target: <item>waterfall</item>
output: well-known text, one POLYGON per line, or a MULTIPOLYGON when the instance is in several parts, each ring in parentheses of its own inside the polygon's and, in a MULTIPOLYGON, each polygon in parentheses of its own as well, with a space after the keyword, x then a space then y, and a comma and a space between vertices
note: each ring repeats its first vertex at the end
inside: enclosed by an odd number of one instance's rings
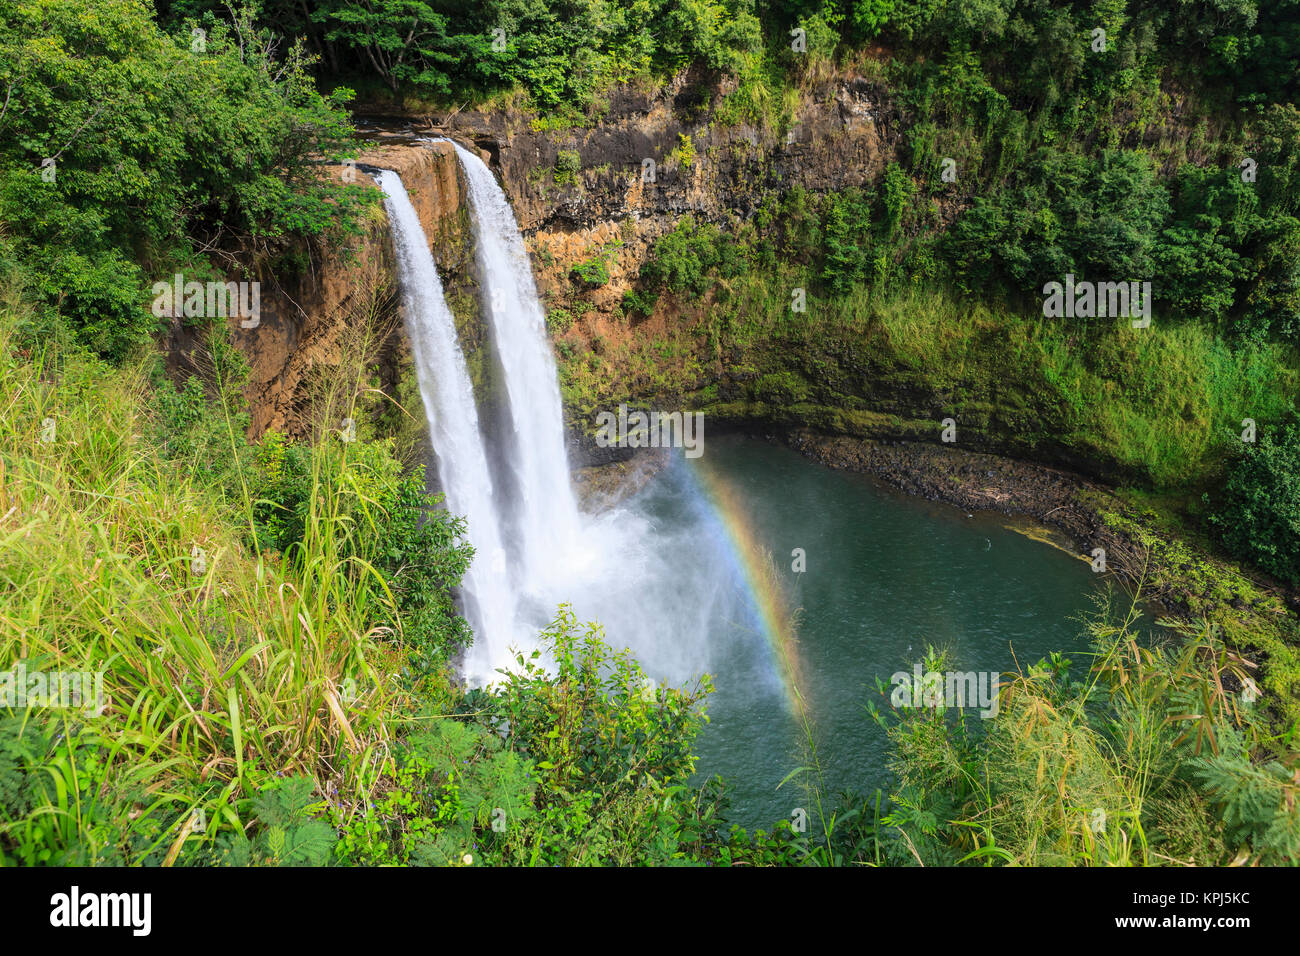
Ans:
POLYGON ((745 612, 736 605, 735 584, 696 521, 669 518, 672 529, 664 527, 664 515, 681 512, 691 492, 675 479, 651 495, 598 515, 580 515, 570 483, 557 372, 530 266, 514 215, 489 169, 473 154, 456 145, 469 188, 486 319, 502 366, 509 421, 496 454, 489 457, 455 328, 426 239, 398 175, 379 173, 392 225, 408 325, 422 395, 449 511, 466 517, 476 558, 465 579, 466 611, 476 635, 463 670, 470 683, 485 684, 513 661, 512 646, 527 653, 539 645, 537 636, 563 601, 571 603, 580 621, 601 621, 615 647, 631 647, 650 673, 679 683, 706 670, 712 657, 711 622, 734 620, 745 612), (509 469, 509 481, 493 482, 489 460, 509 469))
POLYGON ((518 546, 519 584, 526 592, 537 595, 569 574, 582 555, 579 515, 570 480, 564 437, 563 413, 554 360, 545 326, 545 318, 519 228, 506 197, 487 165, 476 155, 454 142, 468 184, 482 285, 482 303, 504 373, 511 429, 507 460, 514 473, 519 496, 511 513, 518 546))
MULTIPOLYGON (((557 370, 529 259, 513 211, 490 169, 476 154, 454 143, 468 184, 481 278, 483 307, 504 374, 511 426, 503 452, 516 481, 520 500, 512 503, 513 544, 517 546, 517 627, 521 635, 533 635, 553 616, 558 603, 569 602, 580 620, 601 622, 615 647, 630 647, 652 674, 680 682, 705 670, 710 659, 710 622, 734 615, 732 583, 700 544, 700 528, 689 520, 684 529, 669 530, 647 509, 647 500, 630 501, 601 515, 580 515, 570 481, 557 370)), ((675 507, 660 499, 658 512, 675 507)))
POLYGON ((407 327, 439 476, 449 512, 466 518, 469 539, 476 553, 464 580, 466 613, 476 635, 465 662, 466 677, 476 684, 488 681, 514 637, 514 592, 506 572, 499 513, 483 443, 471 381, 436 266, 417 215, 398 173, 382 169, 375 177, 384 194, 392 232, 407 327))

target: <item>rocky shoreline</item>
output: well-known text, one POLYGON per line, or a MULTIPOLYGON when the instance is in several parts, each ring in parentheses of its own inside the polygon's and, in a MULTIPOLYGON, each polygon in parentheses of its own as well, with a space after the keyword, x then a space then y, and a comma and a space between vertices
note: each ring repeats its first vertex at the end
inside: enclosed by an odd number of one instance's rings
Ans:
MULTIPOLYGON (((1300 611, 1300 591, 1252 577, 1248 583, 1270 596, 1249 603, 1234 590, 1226 601, 1197 589, 1190 562, 1179 565, 1161 561, 1162 554, 1175 552, 1178 540, 1162 532, 1143 528, 1145 541, 1117 527, 1106 515, 1123 515, 1131 526, 1140 527, 1146 522, 1109 487, 1050 466, 935 443, 877 440, 823 434, 807 428, 794 428, 763 436, 781 442, 823 465, 866 474, 907 494, 952 505, 970 512, 983 511, 1024 518, 1059 532, 1073 542, 1079 555, 1091 558, 1095 548, 1105 548, 1107 571, 1115 574, 1129 593, 1142 583, 1142 601, 1155 613, 1184 622, 1219 611, 1239 615, 1287 607, 1293 614, 1300 611), (1153 539, 1162 546, 1153 550, 1153 539)), ((1200 559, 1227 575, 1229 568, 1204 554, 1200 559)))
POLYGON ((829 467, 867 474, 909 495, 953 505, 969 512, 988 511, 1029 518, 1063 532, 1084 555, 1097 546, 1116 551, 1123 544, 1102 522, 1096 510, 1079 497, 1085 492, 1105 494, 1105 489, 1078 476, 1050 467, 948 445, 920 442, 874 440, 822 434, 807 428, 792 428, 772 437, 811 459, 829 467))

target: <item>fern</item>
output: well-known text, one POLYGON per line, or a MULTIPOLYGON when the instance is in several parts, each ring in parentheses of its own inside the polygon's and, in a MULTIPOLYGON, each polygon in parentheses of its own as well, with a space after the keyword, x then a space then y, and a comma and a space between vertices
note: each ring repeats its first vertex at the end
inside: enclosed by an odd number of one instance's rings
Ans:
POLYGON ((314 782, 309 777, 290 777, 258 793, 252 800, 253 814, 261 829, 252 841, 241 834, 235 837, 226 861, 236 866, 259 864, 278 866, 324 866, 331 860, 338 837, 329 825, 310 816, 309 809, 313 803, 314 782))
POLYGON ((1257 765, 1239 752, 1196 758, 1190 762, 1192 775, 1219 805, 1219 812, 1229 837, 1236 842, 1248 844, 1259 857, 1258 862, 1271 865, 1300 863, 1300 812, 1296 812, 1300 787, 1296 774, 1276 760, 1257 765))

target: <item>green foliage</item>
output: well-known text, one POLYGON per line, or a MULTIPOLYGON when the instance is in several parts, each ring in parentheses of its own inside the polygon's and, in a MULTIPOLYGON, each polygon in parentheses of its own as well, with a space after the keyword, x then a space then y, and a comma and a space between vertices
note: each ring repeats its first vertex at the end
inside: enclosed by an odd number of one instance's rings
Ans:
POLYGON ((1155 255, 1164 295, 1178 314, 1201 317, 1224 324, 1229 317, 1236 332, 1259 337, 1295 337, 1300 330, 1300 277, 1297 273, 1297 254, 1300 250, 1300 221, 1291 215, 1267 210, 1255 185, 1243 182, 1237 170, 1210 170, 1186 168, 1175 181, 1175 214, 1155 255))
POLYGON ((365 3, 325 4, 311 13, 313 21, 326 25, 323 39, 328 42, 339 42, 360 53, 378 76, 395 92, 403 85, 427 93, 445 93, 451 86, 442 68, 456 60, 449 50, 448 20, 422 0, 371 0, 365 3))
POLYGON ((307 73, 312 62, 299 42, 277 57, 278 38, 254 26, 249 9, 237 10, 234 23, 209 19, 204 50, 193 51, 189 28, 173 36, 156 27, 150 6, 138 0, 51 0, 12 0, 0 6, 0 82, 5 108, 0 111, 0 212, 15 255, 37 295, 67 317, 81 342, 118 361, 158 330, 159 321, 147 311, 146 288, 177 270, 206 278, 211 271, 199 249, 210 245, 227 250, 245 242, 269 258, 283 255, 293 244, 348 232, 365 197, 359 190, 326 184, 314 164, 321 157, 339 158, 351 142, 351 128, 341 108, 349 91, 321 96, 307 73))
POLYGON ((757 49, 762 42, 760 23, 755 13, 756 5, 752 0, 668 0, 654 4, 655 14, 651 26, 651 36, 658 38, 652 62, 669 69, 678 69, 692 62, 701 62, 713 71, 736 72, 743 64, 745 55, 757 49))
POLYGON ((756 400, 786 407, 808 400, 810 393, 809 385, 791 372, 766 374, 754 384, 753 392, 756 400))
POLYGON ((1219 813, 1231 845, 1256 848, 1270 862, 1287 862, 1293 864, 1300 859, 1300 816, 1293 809, 1300 792, 1293 770, 1277 759, 1257 763, 1240 735, 1227 734, 1221 743, 1226 752, 1193 760, 1191 775, 1219 806, 1219 813))
POLYGON ((600 256, 594 256, 574 266, 571 274, 575 281, 585 286, 593 288, 602 286, 608 283, 610 276, 608 265, 605 259, 600 256))
POLYGON ((516 657, 517 668, 504 678, 495 706, 510 728, 509 737, 534 759, 550 789, 596 788, 608 798, 642 787, 651 778, 664 785, 684 782, 695 769, 689 746, 704 719, 695 706, 710 689, 707 680, 691 691, 656 688, 627 651, 615 651, 605 643, 598 625, 589 625, 579 632, 572 611, 563 606, 555 622, 542 636, 542 644, 556 660, 553 676, 541 665, 540 654, 516 657))
POLYGON ((674 229, 657 240, 650 255, 642 265, 641 278, 654 286, 691 297, 699 297, 718 279, 727 279, 741 274, 747 267, 745 252, 729 235, 710 223, 697 223, 692 216, 685 216, 675 225, 674 229))
POLYGON ((252 813, 256 826, 252 840, 240 832, 236 833, 226 849, 225 864, 237 866, 263 865, 268 866, 322 866, 328 862, 337 840, 334 830, 327 824, 311 816, 309 810, 316 801, 313 795, 315 783, 310 777, 297 776, 285 779, 263 789, 252 799, 252 813))
POLYGON ((847 190, 841 193, 828 197, 823 224, 824 245, 822 278, 831 292, 842 294, 853 285, 867 277, 872 256, 871 211, 869 201, 857 190, 847 190))
POLYGON ((644 317, 649 316, 653 311, 658 299, 658 293, 652 290, 645 290, 629 289, 624 294, 622 301, 622 307, 628 315, 640 315, 644 317))
POLYGON ((730 841, 736 854, 752 853, 748 841, 722 836, 718 794, 710 785, 698 791, 686 785, 695 765, 690 746, 704 718, 697 705, 708 684, 684 691, 653 687, 626 652, 614 653, 592 625, 580 632, 570 611, 566 607, 543 636, 543 647, 556 660, 553 673, 542 668, 539 655, 520 658, 495 691, 471 691, 459 704, 464 718, 426 713, 416 720, 423 727, 404 739, 379 802, 335 821, 344 834, 335 852, 349 863, 443 865, 681 864, 730 841))
POLYGON ((1292 584, 1300 583, 1300 425, 1292 423, 1281 428, 1262 428, 1257 443, 1244 445, 1244 450, 1232 466, 1221 493, 1216 496, 1216 505, 1212 520, 1221 540, 1229 550, 1279 578, 1292 584))
POLYGON ((392 453, 391 441, 346 443, 339 440, 313 447, 287 443, 274 432, 267 434, 256 451, 258 497, 252 512, 260 547, 282 551, 293 561, 309 561, 313 546, 308 534, 321 498, 339 501, 340 517, 359 532, 348 536, 339 551, 342 559, 356 564, 357 573, 378 572, 394 601, 392 615, 380 615, 374 622, 400 633, 410 650, 412 663, 423 671, 445 662, 447 656, 470 642, 471 636, 465 620, 457 614, 450 596, 466 571, 472 556, 463 518, 454 517, 440 507, 441 497, 426 494, 423 465, 405 473, 392 453))
MULTIPOLYGON (((320 6, 311 14, 324 43, 337 44, 349 70, 378 78, 393 95, 411 92, 424 96, 489 94, 518 87, 526 90, 532 105, 546 114, 574 114, 612 83, 679 68, 689 62, 702 62, 716 70, 733 69, 747 52, 760 45, 761 35, 752 0, 639 0, 610 3, 575 0, 545 5, 531 0, 495 0, 471 6, 428 0, 381 0, 377 3, 340 0, 320 6)), ((270 13, 271 18, 292 21, 292 14, 270 13)))
POLYGON ((581 167, 579 152, 572 150, 559 150, 555 167, 554 180, 557 185, 562 185, 572 182, 581 167))
POLYGON ((124 742, 106 739, 86 722, 45 713, 0 716, 0 852, 0 862, 30 866, 120 865, 141 861, 160 863, 165 847, 159 847, 171 821, 183 805, 175 792, 150 799, 146 785, 158 776, 155 768, 122 766, 118 759, 124 742))
POLYGON ((183 467, 201 484, 213 486, 230 501, 242 501, 241 473, 251 462, 252 455, 246 437, 250 419, 243 393, 248 376, 248 365, 243 355, 223 339, 225 329, 213 328, 206 348, 199 350, 208 373, 204 379, 192 373, 179 388, 157 368, 150 398, 153 438, 161 455, 183 467))
POLYGON ((552 308, 546 314, 546 326, 549 333, 553 335, 562 335, 571 327, 573 320, 573 314, 564 308, 552 308))
POLYGON ((1300 71, 1295 53, 1300 43, 1300 6, 1293 0, 1278 0, 1268 3, 1254 3, 1247 0, 1225 3, 1200 3, 1192 5, 1193 15, 1182 27, 1184 38, 1206 51, 1208 73, 1216 81, 1229 83, 1236 89, 1238 101, 1255 106, 1268 100, 1292 98, 1300 84, 1300 71))
POLYGON ((890 19, 894 12, 897 0, 853 0, 851 7, 851 15, 852 21, 860 35, 868 38, 876 36, 890 19))
POLYGON ((881 185, 882 203, 884 209, 886 225, 890 238, 895 238, 902 224, 903 216, 913 200, 916 190, 915 185, 897 163, 891 163, 887 168, 881 185))
MULTIPOLYGON (((186 431, 178 445, 160 447, 144 374, 136 370, 114 371, 81 348, 31 359, 14 348, 13 317, 0 310, 0 389, 10 410, 0 430, 0 498, 24 517, 0 564, 5 613, 0 614, 0 661, 102 674, 104 712, 95 714, 34 707, 18 725, 6 721, 2 779, 12 782, 16 763, 33 786, 5 786, 5 813, 0 818, 0 857, 33 863, 118 864, 210 859, 256 819, 251 797, 267 785, 269 772, 331 780, 346 801, 368 792, 386 745, 400 725, 405 683, 420 660, 413 644, 424 634, 442 650, 465 626, 444 619, 452 613, 450 590, 468 558, 447 522, 422 525, 423 485, 402 486, 389 447, 311 450, 314 491, 301 519, 301 542, 284 561, 250 547, 256 528, 247 489, 258 487, 252 462, 231 456, 239 496, 227 493, 222 475, 199 479, 189 465, 207 460, 212 448, 191 438, 213 434, 195 390, 170 412, 186 431), (196 809, 206 813, 206 831, 186 830, 196 809), (47 419, 55 423, 47 441, 35 441, 47 419)), ((318 860, 320 840, 282 825, 285 839, 250 851, 292 862, 318 860)), ((237 429, 214 402, 207 413, 237 429)))
POLYGON ((22 722, 18 717, 6 717, 0 720, 0 811, 7 820, 24 816, 33 803, 32 792, 33 778, 27 772, 27 767, 36 755, 33 739, 38 735, 32 732, 24 736, 22 722))
POLYGON ((627 651, 616 652, 605 643, 596 624, 579 629, 571 611, 565 606, 542 637, 542 645, 554 662, 553 673, 542 667, 540 654, 520 655, 492 698, 480 697, 472 702, 488 709, 495 724, 505 728, 505 745, 529 759, 539 775, 535 819, 507 831, 494 845, 504 861, 539 863, 669 863, 683 859, 687 847, 713 832, 716 811, 685 785, 694 771, 693 740, 706 719, 698 704, 711 688, 707 679, 689 689, 656 688, 627 651))
POLYGON ((1019 299, 1038 295, 1045 281, 1063 281, 1066 273, 1094 281, 1141 281, 1156 274, 1152 256, 1158 229, 1169 212, 1168 193, 1158 181, 1150 160, 1135 152, 1104 152, 1095 160, 1075 154, 1044 150, 1030 162, 1016 184, 990 198, 980 197, 951 231, 947 245, 959 281, 968 292, 998 288, 1019 299))
POLYGON ((383 798, 347 820, 338 820, 344 834, 337 847, 338 857, 351 864, 459 865, 493 861, 483 858, 478 841, 507 828, 525 825, 533 816, 533 802, 536 784, 531 765, 517 754, 503 748, 499 736, 478 725, 437 715, 424 715, 428 726, 404 739, 383 798))
POLYGON ((669 158, 676 163, 679 167, 689 169, 694 163, 696 156, 693 139, 687 133, 680 133, 679 138, 679 145, 669 153, 669 158))
POLYGON ((585 288, 596 288, 607 284, 611 277, 611 267, 623 245, 621 238, 602 247, 586 259, 574 266, 571 272, 571 278, 585 288))
POLYGON ((1221 330, 1257 340, 1295 337, 1297 300, 1295 207, 1290 186, 1296 167, 1295 71, 1288 66, 1265 80, 1242 73, 1248 60, 1263 48, 1296 50, 1300 30, 1281 26, 1286 14, 1265 13, 1252 3, 1192 5, 1173 14, 1156 3, 1109 4, 1086 11, 1047 5, 963 4, 920 0, 898 4, 869 26, 922 58, 897 55, 890 68, 895 95, 913 114, 906 135, 913 172, 927 177, 930 192, 970 205, 941 240, 949 278, 971 295, 1006 297, 1016 308, 1026 307, 1044 282, 1072 272, 1080 279, 1152 280, 1161 316, 1211 321, 1221 330), (1257 105, 1258 118, 1215 110, 1218 89, 1200 93, 1201 129, 1225 119, 1228 127, 1212 142, 1173 134, 1161 90, 1172 75, 1190 86, 1207 70, 1238 86, 1237 97, 1257 105), (959 179, 944 184, 932 173, 944 158, 954 158, 959 179), (1238 164, 1244 155, 1259 165, 1258 182, 1243 182, 1238 164), (1105 52, 1089 49, 1090 31, 1100 25, 1108 34, 1105 52), (1175 176, 1158 176, 1159 166, 1181 168, 1175 176), (1033 57, 1018 55, 1027 43, 1036 51, 1033 57))
MULTIPOLYGON (((1294 808, 1297 784, 1286 766, 1295 756, 1273 753, 1273 741, 1261 731, 1253 699, 1226 688, 1253 688, 1252 663, 1224 648, 1210 624, 1180 627, 1178 646, 1148 646, 1136 635, 1137 610, 1115 619, 1104 606, 1087 624, 1093 639, 1093 665, 1080 679, 1073 678, 1071 662, 1055 654, 1019 674, 1003 676, 999 712, 986 732, 972 733, 962 716, 953 721, 939 707, 879 716, 895 746, 891 764, 899 779, 881 823, 887 830, 886 856, 903 862, 909 855, 923 864, 967 862, 982 865, 1152 865, 1164 862, 1211 865, 1250 861, 1267 865, 1294 864, 1300 832, 1294 808)), ((926 667, 942 669, 942 660, 930 659, 926 667)))

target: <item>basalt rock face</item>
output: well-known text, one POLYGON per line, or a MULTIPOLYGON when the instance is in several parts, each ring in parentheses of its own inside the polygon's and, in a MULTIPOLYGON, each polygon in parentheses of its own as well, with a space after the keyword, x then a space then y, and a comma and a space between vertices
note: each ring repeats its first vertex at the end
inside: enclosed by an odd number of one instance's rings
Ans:
POLYGON ((752 214, 763 192, 800 186, 818 192, 874 183, 893 154, 895 113, 880 87, 865 80, 839 78, 805 95, 785 136, 742 123, 727 126, 693 104, 722 90, 703 90, 685 75, 652 97, 624 87, 613 92, 605 117, 588 128, 559 131, 534 131, 523 114, 507 112, 457 114, 444 118, 432 117, 433 127, 483 150, 501 178, 522 230, 527 234, 597 226, 603 222, 690 214, 714 222, 752 214), (578 168, 572 177, 554 175, 565 172, 565 153, 576 153, 578 168), (645 161, 654 162, 652 179, 645 161))
MULTIPOLYGON (((271 428, 296 437, 304 433, 300 415, 303 400, 302 383, 315 367, 338 364, 342 335, 354 313, 365 308, 363 290, 380 290, 392 266, 391 246, 381 223, 369 223, 345 250, 325 251, 304 275, 292 278, 270 274, 261 278, 260 313, 255 327, 244 328, 251 320, 228 319, 231 340, 248 362, 250 375, 245 390, 251 416, 250 437, 257 437, 271 428)), ((206 330, 174 319, 162 343, 171 377, 178 380, 196 374, 205 379, 209 363, 206 330)))
MULTIPOLYGON (((380 138, 356 159, 358 180, 371 181, 363 169, 371 166, 394 170, 400 175, 442 272, 454 279, 465 274, 473 258, 472 230, 465 184, 453 146, 447 142, 423 142, 398 135, 380 138)), ((386 217, 382 226, 387 234, 386 217)))
POLYGON ((651 244, 686 214, 721 226, 751 217, 765 197, 799 186, 814 192, 832 191, 874 183, 894 156, 899 116, 881 87, 862 78, 838 76, 803 94, 788 130, 780 131, 721 121, 707 105, 729 92, 724 82, 687 72, 651 95, 625 86, 611 92, 606 113, 587 128, 558 131, 535 130, 527 115, 504 111, 431 117, 433 129, 483 150, 500 179, 530 246, 539 286, 551 303, 579 296, 598 313, 611 313, 637 274, 651 244), (576 284, 571 270, 596 255, 605 257, 609 281, 595 289, 576 284))

